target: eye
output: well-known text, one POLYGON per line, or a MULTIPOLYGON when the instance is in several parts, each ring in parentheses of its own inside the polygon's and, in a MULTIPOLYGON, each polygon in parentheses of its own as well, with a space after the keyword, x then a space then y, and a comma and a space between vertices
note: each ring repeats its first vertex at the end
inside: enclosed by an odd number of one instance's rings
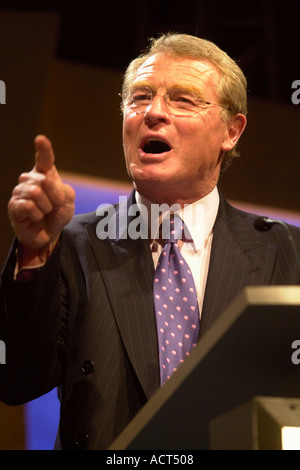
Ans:
POLYGON ((130 102, 137 105, 139 104, 148 103, 150 102, 152 98, 152 94, 150 90, 144 89, 138 89, 133 92, 131 96, 130 102))
POLYGON ((187 91, 181 90, 176 90, 169 94, 171 102, 172 102, 177 105, 182 106, 186 106, 193 107, 198 105, 198 98, 194 94, 187 91))

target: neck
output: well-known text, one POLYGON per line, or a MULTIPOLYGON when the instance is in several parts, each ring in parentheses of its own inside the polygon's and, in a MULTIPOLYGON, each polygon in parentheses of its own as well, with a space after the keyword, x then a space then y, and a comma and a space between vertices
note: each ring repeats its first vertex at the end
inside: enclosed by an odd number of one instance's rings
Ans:
POLYGON ((213 190, 215 186, 209 187, 211 186, 204 187, 196 193, 194 192, 190 194, 187 191, 185 194, 182 192, 178 193, 177 189, 173 194, 171 191, 162 191, 160 187, 156 192, 154 187, 148 188, 140 188, 134 184, 135 189, 138 191, 141 196, 147 199, 153 203, 160 205, 165 204, 171 207, 174 204, 178 205, 183 208, 185 206, 193 203, 203 198, 209 194, 213 190))

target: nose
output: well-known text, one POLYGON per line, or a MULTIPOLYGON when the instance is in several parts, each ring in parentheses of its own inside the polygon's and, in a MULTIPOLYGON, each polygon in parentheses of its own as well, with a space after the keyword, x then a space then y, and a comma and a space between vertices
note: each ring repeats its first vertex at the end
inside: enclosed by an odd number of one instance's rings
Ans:
POLYGON ((168 107, 163 95, 158 93, 153 97, 152 101, 147 108, 145 112, 145 118, 152 121, 159 120, 159 121, 164 120, 168 120, 170 119, 170 115, 168 107))

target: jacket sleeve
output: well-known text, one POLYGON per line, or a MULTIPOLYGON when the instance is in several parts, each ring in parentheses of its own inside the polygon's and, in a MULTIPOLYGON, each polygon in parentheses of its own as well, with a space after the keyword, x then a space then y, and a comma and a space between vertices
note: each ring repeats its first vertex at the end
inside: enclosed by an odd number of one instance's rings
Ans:
POLYGON ((18 405, 34 399, 46 393, 61 383, 65 361, 65 342, 64 335, 66 314, 63 310, 62 292, 64 291, 62 287, 63 282, 60 271, 60 245, 56 249, 44 267, 40 269, 33 279, 26 281, 16 281, 13 277, 15 262, 15 246, 13 246, 1 275, 0 286, 0 339, 5 345, 6 356, 5 363, 0 364, 0 400, 10 405, 18 405))

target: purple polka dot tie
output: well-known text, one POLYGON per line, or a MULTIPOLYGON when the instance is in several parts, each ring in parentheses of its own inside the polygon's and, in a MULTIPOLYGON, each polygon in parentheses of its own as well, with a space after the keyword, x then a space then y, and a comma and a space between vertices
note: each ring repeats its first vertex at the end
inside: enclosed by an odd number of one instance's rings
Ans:
POLYGON ((174 218, 171 222, 170 240, 167 240, 158 262, 154 278, 154 300, 158 333, 159 354, 161 375, 161 386, 165 382, 184 360, 191 350, 197 343, 199 331, 199 312, 196 291, 193 277, 188 265, 180 253, 177 240, 182 238, 184 228, 182 219, 179 227, 176 221, 176 230, 174 230, 174 218))

